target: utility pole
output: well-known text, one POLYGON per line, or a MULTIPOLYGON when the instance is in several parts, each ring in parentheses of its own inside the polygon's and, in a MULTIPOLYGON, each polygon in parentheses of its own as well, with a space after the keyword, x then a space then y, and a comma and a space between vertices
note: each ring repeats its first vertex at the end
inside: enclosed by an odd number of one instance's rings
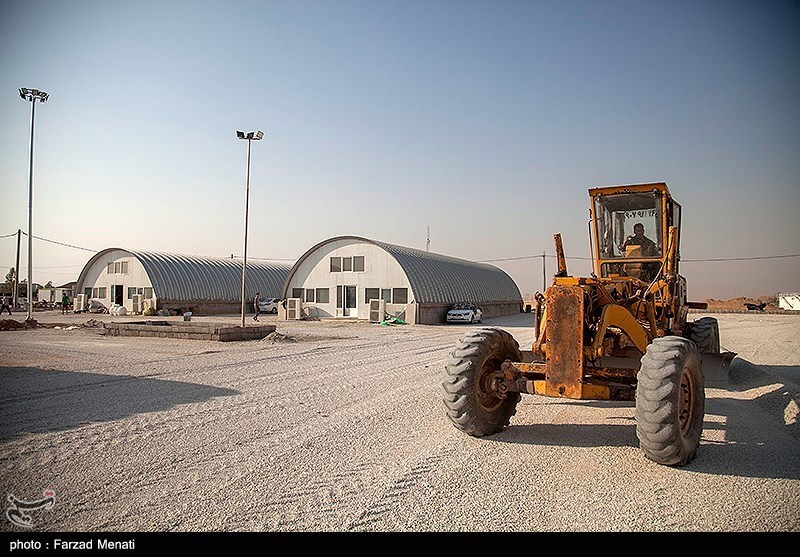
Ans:
POLYGON ((546 292, 547 287, 546 268, 546 253, 547 252, 543 251, 542 255, 542 259, 543 281, 543 286, 542 293, 546 292))
POLYGON ((14 284, 13 301, 12 303, 15 310, 18 306, 18 297, 19 275, 20 248, 21 236, 22 230, 18 228, 17 239, 17 245, 15 269, 14 276, 14 284))

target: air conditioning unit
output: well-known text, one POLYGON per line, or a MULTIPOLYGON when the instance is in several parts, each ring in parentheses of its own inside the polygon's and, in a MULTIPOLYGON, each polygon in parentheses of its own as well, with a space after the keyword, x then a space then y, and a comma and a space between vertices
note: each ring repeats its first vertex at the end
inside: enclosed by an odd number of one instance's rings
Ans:
POLYGON ((78 313, 83 312, 85 305, 85 294, 77 294, 73 300, 73 312, 78 313))
POLYGON ((302 319, 303 315, 302 310, 302 299, 298 298, 288 298, 286 301, 286 316, 287 320, 298 320, 302 319))
POLYGON ((143 309, 142 304, 142 294, 134 294, 132 297, 132 313, 137 314, 142 313, 143 309))
POLYGON ((369 321, 373 323, 379 323, 384 320, 385 312, 385 308, 386 302, 382 299, 369 299, 369 321))

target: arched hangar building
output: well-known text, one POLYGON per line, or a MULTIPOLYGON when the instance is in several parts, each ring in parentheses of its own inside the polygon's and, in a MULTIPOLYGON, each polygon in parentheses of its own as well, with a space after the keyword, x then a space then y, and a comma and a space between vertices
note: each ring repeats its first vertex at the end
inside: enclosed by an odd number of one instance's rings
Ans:
MULTIPOLYGON (((522 306, 522 297, 519 288, 510 276, 497 267, 356 236, 339 236, 321 242, 310 249, 295 263, 289 274, 281 297, 297 304, 299 299, 303 315, 320 318, 343 317, 370 320, 370 300, 382 300, 385 315, 400 317, 409 323, 433 324, 445 322, 447 310, 456 302, 471 302, 481 306, 485 318, 520 313, 522 306)), ((287 307, 284 316, 291 318, 291 308, 287 307)))
MULTIPOLYGON (((80 274, 75 289, 76 295, 83 295, 84 309, 90 299, 99 299, 107 308, 114 304, 124 306, 128 312, 139 313, 149 306, 156 310, 165 309, 209 315, 241 312, 242 260, 112 248, 97 252, 86 264, 80 274)), ((288 264, 255 260, 248 260, 246 278, 247 311, 252 311, 252 300, 258 290, 263 298, 280 297, 284 283, 292 267, 288 264)))

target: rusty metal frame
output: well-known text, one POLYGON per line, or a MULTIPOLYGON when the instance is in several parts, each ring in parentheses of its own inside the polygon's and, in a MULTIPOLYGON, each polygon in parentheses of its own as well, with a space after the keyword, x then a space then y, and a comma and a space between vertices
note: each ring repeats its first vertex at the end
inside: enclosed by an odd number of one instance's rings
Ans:
MULTIPOLYGON (((598 222, 595 207, 595 197, 627 193, 644 193, 656 191, 661 192, 661 229, 665 231, 669 229, 668 224, 668 201, 672 199, 667 186, 664 182, 606 187, 589 189, 590 200, 590 214, 592 223, 591 230, 591 244, 593 252, 597 256, 593 258, 594 273, 598 277, 602 276, 601 268, 605 264, 621 263, 619 258, 608 259, 600 257, 600 240, 596 228, 598 222)), ((628 258, 624 261, 629 264, 654 262, 654 258, 628 258)), ((668 256, 666 250, 659 259, 664 266, 668 256)))
MULTIPOLYGON (((503 392, 517 391, 554 397, 600 400, 633 400, 640 357, 655 337, 681 333, 670 329, 684 323, 691 302, 685 302, 685 279, 678 274, 678 228, 670 225, 670 207, 673 200, 664 182, 590 189, 591 241, 594 272, 590 277, 573 277, 568 274, 560 233, 553 236, 557 259, 557 271, 544 295, 536 292, 535 337, 531 351, 524 353, 524 362, 506 362, 495 378, 494 389, 503 392), (602 264, 620 262, 619 258, 609 259, 600 257, 595 200, 598 195, 661 192, 661 242, 666 241, 666 248, 658 260, 662 265, 659 275, 649 283, 633 277, 601 277, 602 264), (590 324, 587 329, 586 313, 591 311, 590 324), (614 360, 623 360, 622 364, 605 364, 614 360)), ((657 258, 629 258, 628 262, 655 262, 657 258)))

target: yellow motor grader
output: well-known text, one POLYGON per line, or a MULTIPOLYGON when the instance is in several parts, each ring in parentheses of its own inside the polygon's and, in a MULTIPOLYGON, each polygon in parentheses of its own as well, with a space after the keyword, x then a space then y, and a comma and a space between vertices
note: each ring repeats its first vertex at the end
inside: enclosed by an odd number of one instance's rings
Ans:
POLYGON ((665 182, 589 188, 593 271, 589 277, 569 276, 560 235, 554 236, 558 270, 544 295, 535 293, 535 340, 531 350, 521 350, 512 335, 499 328, 477 328, 459 341, 446 362, 443 386, 445 412, 457 428, 476 437, 497 433, 509 424, 523 393, 572 399, 635 401, 636 433, 645 456, 656 463, 680 467, 693 460, 702 435, 705 400, 703 365, 724 371, 735 353, 720 353, 719 323, 711 316, 688 322, 689 308, 706 309, 705 303, 687 301, 685 278, 679 274, 681 206, 671 196, 665 182))

